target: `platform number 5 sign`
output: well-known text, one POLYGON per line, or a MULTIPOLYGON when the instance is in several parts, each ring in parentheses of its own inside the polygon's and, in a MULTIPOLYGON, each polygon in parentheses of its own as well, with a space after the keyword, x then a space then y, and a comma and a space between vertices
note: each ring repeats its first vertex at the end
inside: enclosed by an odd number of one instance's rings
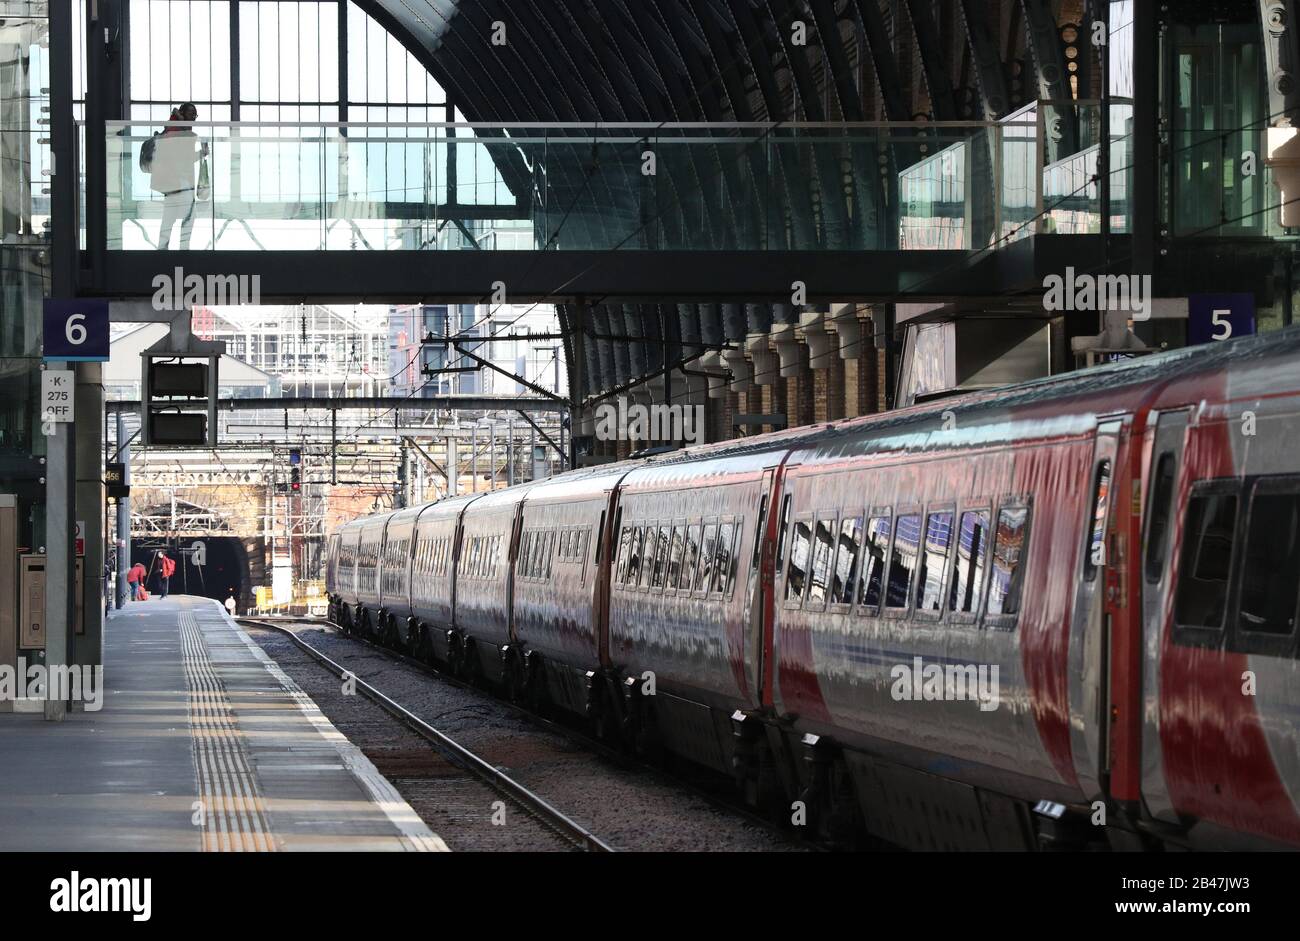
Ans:
POLYGON ((1255 299, 1252 293, 1191 295, 1188 299, 1188 343, 1194 344, 1228 340, 1255 333, 1255 299))
POLYGON ((102 300, 67 300, 45 299, 43 303, 43 356, 45 360, 62 361, 107 361, 109 357, 109 303, 102 300))

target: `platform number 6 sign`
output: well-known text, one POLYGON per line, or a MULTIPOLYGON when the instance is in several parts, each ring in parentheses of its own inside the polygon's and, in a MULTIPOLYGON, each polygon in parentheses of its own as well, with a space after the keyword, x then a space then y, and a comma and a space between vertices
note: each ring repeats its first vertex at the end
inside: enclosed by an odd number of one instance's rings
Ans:
POLYGON ((59 361, 107 361, 109 357, 109 306, 108 301, 45 299, 43 303, 43 323, 42 352, 44 359, 59 361))

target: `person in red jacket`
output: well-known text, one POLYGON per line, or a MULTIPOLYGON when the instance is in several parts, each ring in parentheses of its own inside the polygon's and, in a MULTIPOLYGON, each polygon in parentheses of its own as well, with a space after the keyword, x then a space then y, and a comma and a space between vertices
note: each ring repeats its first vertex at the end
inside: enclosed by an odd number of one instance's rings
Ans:
POLYGON ((175 562, 167 556, 166 551, 160 551, 158 557, 160 581, 161 586, 160 597, 167 598, 169 587, 169 580, 175 569, 175 562))
POLYGON ((143 564, 137 562, 128 571, 127 577, 131 599, 136 601, 143 600, 142 592, 144 588, 144 581, 147 573, 143 564))

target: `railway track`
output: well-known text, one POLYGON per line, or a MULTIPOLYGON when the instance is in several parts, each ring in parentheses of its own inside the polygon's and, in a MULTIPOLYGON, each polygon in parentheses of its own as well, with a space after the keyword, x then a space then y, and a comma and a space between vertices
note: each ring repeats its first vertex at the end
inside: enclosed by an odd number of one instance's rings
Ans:
MULTIPOLYGON (((646 775, 678 792, 685 792, 717 812, 761 830, 790 849, 805 851, 822 851, 829 848, 777 825, 769 818, 719 793, 717 789, 627 754, 571 725, 545 717, 500 697, 490 696, 490 701, 501 710, 540 730, 552 733, 586 752, 600 757, 618 767, 640 776, 646 775)), ((294 624, 329 630, 332 636, 375 654, 390 662, 401 664, 422 675, 434 678, 449 686, 481 696, 486 695, 482 689, 436 668, 423 661, 366 638, 345 632, 336 624, 324 618, 301 616, 265 616, 260 618, 240 618, 245 622, 274 629, 293 638, 297 645, 306 649, 314 656, 326 657, 283 625, 294 624)))
MULTIPOLYGON (((427 742, 450 763, 478 779, 534 819, 580 850, 591 852, 614 852, 613 847, 498 767, 485 760, 297 636, 295 632, 269 618, 245 618, 236 618, 239 623, 274 631, 292 641, 294 645, 341 680, 353 683, 358 691, 427 742)), ((295 623, 330 624, 307 618, 286 618, 295 623)))

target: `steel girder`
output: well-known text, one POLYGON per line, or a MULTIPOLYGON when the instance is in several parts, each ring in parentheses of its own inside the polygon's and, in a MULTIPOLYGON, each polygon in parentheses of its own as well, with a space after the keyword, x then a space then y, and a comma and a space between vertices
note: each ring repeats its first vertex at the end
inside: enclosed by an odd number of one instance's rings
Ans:
MULTIPOLYGON (((861 50, 883 101, 883 119, 906 120, 910 115, 894 51, 901 38, 877 0, 359 0, 359 5, 395 35, 439 81, 468 120, 488 122, 731 121, 862 119, 869 115, 844 38, 860 30, 861 50), (797 20, 805 25, 808 43, 796 46, 791 32, 797 20), (492 45, 493 23, 506 25, 506 45, 492 45)), ((779 127, 757 147, 697 147, 660 161, 649 213, 637 146, 625 153, 578 143, 567 151, 552 131, 544 181, 539 181, 512 135, 490 150, 505 183, 520 200, 545 199, 545 230, 563 248, 653 247, 706 249, 761 235, 771 247, 799 250, 831 249, 872 240, 886 249, 897 221, 881 176, 896 172, 898 145, 847 144, 839 153, 771 143, 782 136, 779 127), (770 193, 771 206, 754 206, 745 199, 750 192, 770 193)), ((582 398, 699 356, 700 344, 743 343, 744 334, 798 318, 789 304, 606 304, 592 297, 587 306, 584 368, 569 373, 583 378, 582 398), (664 343, 632 343, 607 338, 661 336, 664 343)), ((928 0, 905 0, 936 120, 957 118, 948 69, 928 0)), ((987 107, 1006 103, 1005 85, 989 88, 998 55, 972 47, 987 107)), ((568 331, 573 312, 560 305, 561 322, 568 331)))

